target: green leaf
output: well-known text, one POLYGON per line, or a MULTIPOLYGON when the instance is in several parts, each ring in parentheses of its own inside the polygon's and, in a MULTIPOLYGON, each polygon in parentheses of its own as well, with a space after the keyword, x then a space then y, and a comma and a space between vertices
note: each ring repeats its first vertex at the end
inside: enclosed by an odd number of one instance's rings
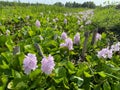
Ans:
POLYGON ((110 77, 114 78, 118 80, 120 80, 120 78, 111 74, 105 73, 108 77, 110 77))
POLYGON ((69 72, 69 74, 74 74, 75 72, 75 68, 73 63, 69 61, 66 61, 65 66, 68 70, 69 72))
POLYGON ((86 63, 83 63, 79 64, 79 65, 77 69, 78 71, 77 72, 77 76, 79 76, 85 73, 83 72, 88 69, 88 67, 86 63))
POLYGON ((68 85, 68 81, 66 77, 65 79, 64 77, 63 84, 66 89, 70 89, 68 85))
POLYGON ((106 34, 104 33, 102 33, 102 38, 106 38, 106 34))
POLYGON ((33 45, 25 45, 24 48, 26 52, 32 53, 34 50, 33 45))
POLYGON ((6 45, 5 44, 6 40, 7 42, 7 37, 5 35, 1 35, 0 38, 0 46, 6 45))
POLYGON ((115 83, 114 84, 112 88, 112 90, 120 90, 120 82, 118 81, 115 83))
POLYGON ((36 71, 31 71, 30 75, 29 75, 32 81, 34 78, 37 78, 41 71, 38 69, 34 70, 36 71))
POLYGON ((66 69, 63 67, 59 67, 55 69, 55 77, 53 78, 56 83, 61 83, 59 82, 63 81, 64 77, 66 77, 66 69))
POLYGON ((103 90, 111 90, 111 89, 110 85, 108 81, 105 81, 103 85, 103 90))
POLYGON ((100 71, 102 72, 98 72, 99 75, 104 78, 105 76, 106 78, 106 73, 105 75, 104 71, 100 71))
POLYGON ((46 90, 56 90, 55 87, 56 86, 51 86, 51 87, 46 90))
POLYGON ((55 69, 55 73, 57 77, 66 77, 66 69, 63 67, 59 67, 55 69))
POLYGON ((23 61, 25 57, 24 53, 23 52, 19 54, 18 57, 20 65, 21 67, 23 65, 23 61))
POLYGON ((0 54, 8 61, 6 62, 8 65, 8 62, 9 64, 12 56, 13 56, 12 53, 8 52, 4 52, 0 54))
POLYGON ((59 83, 63 81, 63 78, 58 77, 54 77, 53 80, 56 81, 54 82, 58 84, 59 83))
POLYGON ((5 43, 5 44, 9 50, 10 51, 14 50, 13 49, 14 44, 12 40, 9 38, 5 43))
POLYGON ((91 75, 87 72, 84 71, 84 73, 85 77, 89 78, 93 76, 94 75, 91 75))
POLYGON ((0 24, 0 29, 4 34, 6 30, 5 26, 1 25, 0 24))
POLYGON ((72 81, 76 82, 79 88, 83 83, 85 81, 81 78, 76 76, 73 76, 69 79, 72 81))
POLYGON ((8 83, 7 88, 9 89, 13 89, 13 82, 12 81, 8 83))
POLYGON ((26 89, 27 87, 26 83, 25 83, 21 81, 22 82, 20 82, 16 85, 15 90, 17 90, 26 89))
POLYGON ((36 34, 31 30, 28 31, 28 32, 30 36, 32 36, 36 34))
POLYGON ((7 65, 5 61, 2 61, 3 65, 0 65, 0 68, 5 69, 9 69, 8 63, 7 65))

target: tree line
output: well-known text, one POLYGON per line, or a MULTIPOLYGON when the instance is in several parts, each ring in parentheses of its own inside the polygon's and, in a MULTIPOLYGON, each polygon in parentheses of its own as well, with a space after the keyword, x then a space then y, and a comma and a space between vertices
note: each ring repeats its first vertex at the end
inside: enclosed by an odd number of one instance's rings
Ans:
MULTIPOLYGON (((98 7, 95 3, 91 1, 86 1, 88 2, 85 2, 81 4, 82 3, 72 2, 67 2, 64 4, 60 2, 57 2, 52 5, 63 7, 74 8, 94 8, 98 7)), ((21 3, 20 1, 16 2, 0 1, 0 7, 11 6, 32 6, 45 5, 40 3, 36 3, 32 4, 34 3, 28 3, 30 2, 26 3, 21 3)), ((115 6, 117 8, 115 9, 120 9, 120 4, 119 4, 115 6)), ((104 7, 108 7, 109 6, 104 6, 104 7)), ((108 5, 110 6, 112 5, 108 5)), ((99 7, 101 7, 100 5, 99 7)))
POLYGON ((53 5, 62 6, 73 8, 81 8, 79 7, 88 8, 95 8, 96 7, 95 3, 91 1, 86 1, 88 2, 84 2, 83 4, 75 2, 66 2, 64 6, 64 4, 60 2, 57 2, 53 5))

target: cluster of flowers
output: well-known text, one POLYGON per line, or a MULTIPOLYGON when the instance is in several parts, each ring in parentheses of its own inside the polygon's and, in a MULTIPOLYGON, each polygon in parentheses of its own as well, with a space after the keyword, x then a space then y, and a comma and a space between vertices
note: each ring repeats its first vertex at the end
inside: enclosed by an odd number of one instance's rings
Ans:
POLYGON ((88 20, 93 17, 94 13, 94 11, 92 10, 86 10, 88 11, 80 12, 79 13, 81 16, 82 14, 82 21, 86 22, 85 23, 85 25, 88 25, 92 23, 91 20, 88 20))
MULTIPOLYGON (((30 70, 34 70, 38 67, 37 64, 37 56, 36 58, 35 54, 32 54, 28 53, 27 57, 26 55, 24 61, 23 60, 24 73, 26 74, 28 74, 32 71, 30 70)), ((41 69, 44 73, 49 75, 50 73, 51 75, 53 68, 54 70, 55 65, 53 56, 49 55, 48 57, 43 57, 42 61, 41 62, 41 69)), ((73 44, 74 44, 78 45, 80 41, 80 35, 81 34, 77 33, 76 34, 74 37, 74 41, 72 41, 72 39, 66 36, 68 35, 64 32, 61 34, 61 40, 62 38, 65 42, 60 44, 60 47, 66 47, 70 50, 73 50, 73 44)), ((40 27, 41 25, 40 21, 38 20, 37 19, 35 23, 36 27, 40 27)), ((100 54, 98 56, 100 57, 101 54, 104 58, 105 57, 107 56, 103 55, 103 52, 110 52, 105 50, 107 49, 104 50, 100 52, 97 52, 100 54)), ((101 35, 99 34, 96 35, 96 40, 100 40, 101 39, 101 35)), ((116 47, 118 46, 114 45, 112 47, 112 51, 115 50, 116 51, 117 50, 116 47)), ((67 24, 67 19, 65 19, 64 22, 65 23, 67 24)), ((109 58, 112 56, 108 55, 109 58)))
POLYGON ((82 16, 83 21, 85 21, 89 18, 93 17, 94 13, 94 10, 86 10, 88 11, 79 12, 80 16, 81 14, 82 16))
MULTIPOLYGON (((37 56, 36 58, 35 54, 28 53, 27 57, 26 55, 23 62, 24 73, 28 75, 31 71, 32 69, 33 71, 38 67, 37 64, 37 56)), ((43 57, 42 61, 41 62, 41 69, 44 73, 48 75, 51 74, 53 69, 54 69, 55 65, 53 56, 49 55, 48 57, 43 57)))
POLYGON ((107 58, 111 59, 114 52, 116 52, 120 50, 120 42, 116 43, 115 45, 113 45, 109 48, 110 47, 104 48, 100 51, 99 50, 97 56, 100 58, 107 58))
POLYGON ((101 34, 97 33, 96 36, 96 41, 101 40, 102 37, 101 34))
POLYGON ((67 37, 67 35, 64 31, 61 35, 61 39, 65 40, 65 43, 61 43, 60 46, 61 47, 66 47, 70 50, 73 50, 73 43, 78 45, 80 41, 80 35, 81 34, 77 33, 76 34, 74 37, 74 43, 71 38, 67 37))
POLYGON ((40 27, 41 25, 40 21, 38 20, 37 19, 35 23, 36 27, 40 27))

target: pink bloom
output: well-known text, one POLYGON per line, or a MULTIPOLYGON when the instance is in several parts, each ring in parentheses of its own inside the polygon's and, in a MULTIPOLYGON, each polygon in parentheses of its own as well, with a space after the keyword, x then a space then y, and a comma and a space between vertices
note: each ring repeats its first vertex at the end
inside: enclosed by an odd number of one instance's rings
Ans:
POLYGON ((101 40, 101 34, 97 33, 96 36, 96 41, 101 40))
POLYGON ((39 20, 36 20, 35 25, 38 27, 42 26, 41 25, 39 20))
POLYGON ((116 43, 116 44, 111 46, 112 51, 115 51, 113 52, 118 51, 120 50, 120 42, 116 43))
POLYGON ((65 43, 69 50, 73 50, 73 43, 71 38, 67 38, 66 40, 65 38, 65 43))
POLYGON ((61 47, 66 47, 66 44, 65 43, 61 43, 60 46, 61 47))
POLYGON ((109 51, 108 49, 107 56, 109 59, 112 58, 113 53, 111 49, 109 51))
POLYGON ((30 70, 34 70, 38 67, 37 64, 37 59, 35 55, 33 54, 28 53, 27 57, 26 55, 24 61, 23 60, 24 73, 26 74, 28 74, 32 71, 30 70))
POLYGON ((65 40, 67 37, 67 35, 64 31, 61 35, 61 38, 65 40))
POLYGON ((100 58, 112 58, 113 53, 111 49, 105 48, 104 48, 100 51, 98 51, 98 55, 96 55, 100 58))
POLYGON ((74 37, 74 44, 79 44, 80 40, 80 35, 81 34, 77 33, 76 34, 74 37))
POLYGON ((51 75, 53 68, 54 70, 55 62, 54 64, 54 59, 50 54, 48 57, 44 57, 41 62, 42 66, 41 64, 41 69, 44 73, 49 75, 50 73, 51 75))
POLYGON ((66 40, 65 38, 65 43, 60 44, 60 47, 66 47, 70 50, 73 50, 73 44, 72 39, 68 38, 66 40))
POLYGON ((64 24, 67 24, 67 19, 64 19, 64 24))

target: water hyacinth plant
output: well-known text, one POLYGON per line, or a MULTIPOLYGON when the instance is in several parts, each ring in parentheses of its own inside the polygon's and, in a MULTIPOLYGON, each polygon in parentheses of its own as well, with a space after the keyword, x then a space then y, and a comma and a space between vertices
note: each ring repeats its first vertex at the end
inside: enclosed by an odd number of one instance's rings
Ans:
POLYGON ((59 7, 55 5, 45 5, 37 3, 38 4, 24 4, 15 2, 12 7, 12 2, 6 3, 0 1, 0 10, 2 10, 0 17, 0 90, 63 90, 120 90, 120 41, 119 28, 120 22, 119 17, 120 19, 120 11, 115 8, 115 6, 104 7, 104 8, 100 6, 95 9, 83 8, 70 8, 65 6, 63 7, 59 7))
POLYGON ((30 70, 34 70, 38 67, 37 64, 37 57, 33 54, 28 53, 27 57, 26 55, 24 61, 23 60, 24 73, 26 74, 28 74, 32 71, 30 70))
POLYGON ((120 50, 120 42, 116 43, 116 44, 111 46, 111 50, 115 52, 120 50))
POLYGON ((74 37, 74 44, 77 44, 78 45, 80 41, 80 35, 81 34, 77 33, 76 34, 74 37))
POLYGON ((70 50, 73 50, 73 42, 71 38, 66 38, 65 41, 65 43, 61 43, 60 46, 61 47, 66 47, 70 50))
POLYGON ((68 23, 67 19, 64 19, 64 24, 67 24, 68 23))
POLYGON ((96 36, 96 41, 101 40, 102 37, 101 34, 97 33, 96 36))
POLYGON ((67 35, 64 31, 61 35, 61 39, 65 40, 67 37, 67 35))
POLYGON ((38 27, 42 26, 41 25, 39 20, 36 20, 35 25, 38 27))
POLYGON ((41 62, 41 66, 42 64, 41 69, 44 73, 48 75, 51 74, 55 66, 54 60, 53 56, 49 55, 48 57, 43 57, 42 61, 41 62))
POLYGON ((97 56, 100 58, 107 58, 111 59, 113 54, 112 50, 108 48, 104 48, 100 51, 99 51, 97 56))

